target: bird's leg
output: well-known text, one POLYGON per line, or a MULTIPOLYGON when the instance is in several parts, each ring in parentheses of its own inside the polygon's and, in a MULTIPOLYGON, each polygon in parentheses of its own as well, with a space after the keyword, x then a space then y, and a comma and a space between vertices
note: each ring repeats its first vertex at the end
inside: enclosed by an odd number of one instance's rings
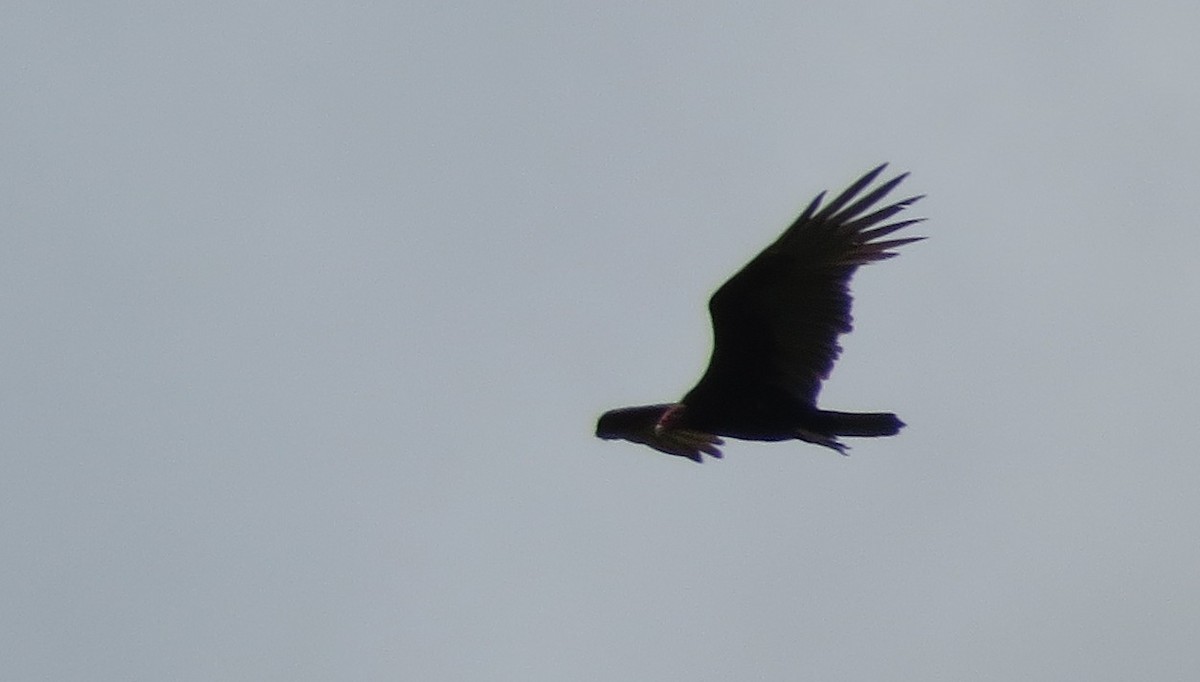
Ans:
POLYGON ((837 440, 836 437, 830 435, 817 433, 806 429, 798 429, 795 434, 797 438, 803 441, 827 447, 836 451, 843 456, 848 456, 848 451, 849 447, 837 440))

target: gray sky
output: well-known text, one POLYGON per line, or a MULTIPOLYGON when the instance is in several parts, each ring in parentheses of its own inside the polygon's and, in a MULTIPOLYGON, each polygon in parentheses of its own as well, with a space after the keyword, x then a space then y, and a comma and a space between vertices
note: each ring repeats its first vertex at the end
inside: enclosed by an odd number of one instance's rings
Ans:
POLYGON ((880 2, 641 3, 76 3, 16 2, 0 26, 0 257, 3 390, 0 394, 0 678, 7 680, 1193 680, 1200 671, 1200 459, 1196 447, 1200 142, 1196 3, 880 2), (699 377, 710 349, 706 297, 788 223, 819 189, 838 189, 881 160, 908 171, 925 240, 855 279, 857 329, 822 399, 829 408, 896 411, 910 426, 896 439, 855 440, 849 459, 803 443, 730 443, 725 460, 702 465, 591 437, 595 416, 611 406, 675 400, 699 377))

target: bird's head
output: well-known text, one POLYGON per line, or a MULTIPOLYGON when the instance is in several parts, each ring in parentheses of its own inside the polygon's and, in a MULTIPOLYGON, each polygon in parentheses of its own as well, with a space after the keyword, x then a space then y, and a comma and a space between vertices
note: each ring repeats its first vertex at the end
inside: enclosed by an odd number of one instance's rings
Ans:
POLYGON ((597 422, 596 436, 606 440, 621 439, 647 445, 661 452, 686 457, 697 462, 702 461, 701 452, 719 458, 723 455, 716 446, 723 443, 722 439, 714 435, 684 428, 681 421, 685 408, 683 404, 658 404, 615 409, 604 413, 597 422))
POLYGON ((659 421, 672 407, 671 403, 621 408, 607 411, 598 420, 596 430, 597 437, 607 440, 620 439, 630 440, 634 442, 644 442, 640 439, 631 436, 650 434, 659 421))

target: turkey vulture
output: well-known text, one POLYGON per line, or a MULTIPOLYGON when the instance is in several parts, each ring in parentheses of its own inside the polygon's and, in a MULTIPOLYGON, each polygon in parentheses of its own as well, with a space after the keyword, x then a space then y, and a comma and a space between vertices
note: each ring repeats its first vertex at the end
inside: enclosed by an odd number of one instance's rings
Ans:
POLYGON ((821 410, 816 405, 821 382, 828 378, 841 349, 836 338, 851 329, 849 281, 859 266, 898 255, 891 250, 924 237, 879 240, 923 219, 886 222, 922 197, 917 195, 871 210, 908 175, 902 174, 869 191, 865 190, 884 171, 885 163, 869 172, 823 207, 824 191, 816 197, 793 224, 774 242, 716 291, 709 303, 715 345, 705 374, 680 402, 623 408, 605 412, 597 422, 596 435, 603 439, 624 439, 701 463, 702 453, 721 458, 722 436, 758 441, 802 440, 847 453, 838 436, 892 436, 905 424, 892 412, 855 413, 821 410))

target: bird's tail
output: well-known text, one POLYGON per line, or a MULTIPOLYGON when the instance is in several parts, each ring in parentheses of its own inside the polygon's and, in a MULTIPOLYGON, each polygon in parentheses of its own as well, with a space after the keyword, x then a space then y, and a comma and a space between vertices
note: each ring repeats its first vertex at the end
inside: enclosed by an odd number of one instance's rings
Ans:
POLYGON ((905 425, 894 413, 852 413, 821 410, 817 412, 822 422, 822 430, 832 435, 839 436, 877 437, 895 435, 905 425))

